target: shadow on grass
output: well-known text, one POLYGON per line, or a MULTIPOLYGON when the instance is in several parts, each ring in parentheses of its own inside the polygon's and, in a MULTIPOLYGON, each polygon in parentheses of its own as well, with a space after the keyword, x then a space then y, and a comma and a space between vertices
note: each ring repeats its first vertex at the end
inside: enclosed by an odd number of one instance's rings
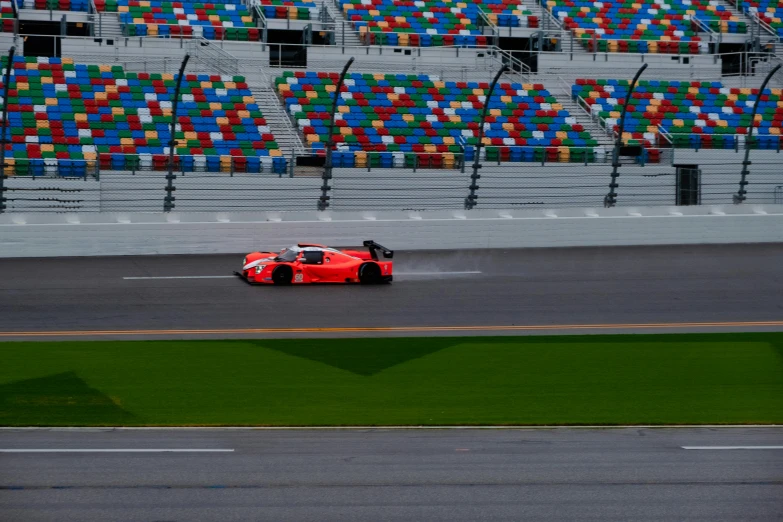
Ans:
POLYGON ((73 372, 65 372, 39 378, 23 380, 0 385, 0 425, 13 425, 17 426, 32 425, 122 425, 132 423, 135 419, 134 415, 126 411, 111 398, 91 387, 73 372))
POLYGON ((306 339, 294 340, 284 345, 260 341, 254 342, 259 346, 289 355, 314 361, 363 376, 371 376, 394 366, 440 351, 454 343, 430 342, 420 339, 413 340, 388 338, 389 339, 343 339, 338 342, 324 343, 306 339))

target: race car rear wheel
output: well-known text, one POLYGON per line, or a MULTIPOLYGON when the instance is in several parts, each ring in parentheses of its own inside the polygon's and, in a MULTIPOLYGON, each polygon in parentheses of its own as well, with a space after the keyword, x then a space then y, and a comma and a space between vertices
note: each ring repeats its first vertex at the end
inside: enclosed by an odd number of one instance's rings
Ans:
POLYGON ((290 285, 292 281, 293 277, 293 271, 291 267, 286 265, 280 265, 275 268, 272 273, 272 280, 275 285, 290 285))
POLYGON ((365 263, 360 266, 359 271, 359 279, 362 284, 377 284, 381 282, 381 269, 377 264, 373 263, 365 263))

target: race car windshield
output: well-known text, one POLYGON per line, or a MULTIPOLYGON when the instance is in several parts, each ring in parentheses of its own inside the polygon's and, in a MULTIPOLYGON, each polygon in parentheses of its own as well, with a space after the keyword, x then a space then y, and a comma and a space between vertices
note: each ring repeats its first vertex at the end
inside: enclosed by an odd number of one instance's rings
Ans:
POLYGON ((281 253, 277 255, 275 259, 276 261, 291 262, 295 261, 299 252, 295 249, 291 248, 284 251, 281 251, 281 253))

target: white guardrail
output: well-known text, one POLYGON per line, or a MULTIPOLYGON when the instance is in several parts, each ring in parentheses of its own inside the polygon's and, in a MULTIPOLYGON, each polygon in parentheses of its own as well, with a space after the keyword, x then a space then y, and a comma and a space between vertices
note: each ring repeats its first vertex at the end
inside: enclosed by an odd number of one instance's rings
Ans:
POLYGON ((490 210, 411 212, 401 211, 375 212, 346 212, 164 213, 0 214, 0 257, 30 257, 242 253, 262 248, 276 250, 297 242, 313 242, 339 246, 352 245, 371 238, 398 250, 506 248, 783 242, 783 205, 742 205, 713 206, 529 210, 490 210))

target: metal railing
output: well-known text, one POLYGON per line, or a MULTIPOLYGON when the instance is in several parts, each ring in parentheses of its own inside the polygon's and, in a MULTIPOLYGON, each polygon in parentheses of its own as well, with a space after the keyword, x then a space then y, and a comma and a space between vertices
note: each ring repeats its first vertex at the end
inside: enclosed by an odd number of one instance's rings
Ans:
MULTIPOLYGON (((767 55, 757 60, 750 71, 747 71, 754 77, 766 75, 778 65, 783 63, 783 58, 776 55, 767 55)), ((777 71, 770 81, 775 83, 779 88, 783 87, 783 73, 777 71)))
MULTIPOLYGON (((330 210, 411 210, 462 209, 471 179, 462 167, 469 158, 470 146, 465 157, 455 153, 451 158, 407 153, 365 153, 359 162, 346 163, 338 156, 331 182, 330 210), (442 167, 446 160, 454 162, 450 169, 442 167)), ((482 174, 475 200, 477 209, 594 207, 602 204, 609 178, 610 159, 585 158, 588 154, 599 155, 600 151, 583 148, 581 155, 564 157, 557 147, 544 148, 533 161, 523 164, 503 160, 504 155, 516 154, 513 147, 490 147, 483 157, 482 174)), ((88 212, 93 211, 162 212, 166 181, 165 158, 161 163, 153 168, 82 170, 72 164, 61 170, 50 164, 42 175, 34 170, 24 176, 6 169, 11 175, 6 179, 8 212, 88 212)), ((182 168, 179 160, 174 182, 175 210, 179 212, 212 211, 266 211, 315 210, 321 193, 320 166, 300 167, 293 177, 270 170, 254 173, 227 170, 223 172, 182 168)), ((617 206, 704 204, 727 204, 732 202, 741 168, 740 155, 728 150, 721 158, 705 156, 687 163, 698 163, 698 176, 687 190, 698 192, 699 198, 684 198, 679 188, 683 173, 672 163, 674 150, 659 150, 656 157, 626 158, 620 167, 617 206)), ((782 182, 778 163, 772 154, 756 160, 748 181, 747 203, 780 203, 782 182)))
POLYGON ((261 28, 255 27, 236 27, 188 25, 172 24, 141 24, 125 23, 121 19, 119 23, 122 31, 123 37, 128 38, 164 39, 179 40, 188 40, 194 38, 204 38, 202 30, 206 27, 212 28, 216 30, 216 37, 208 40, 215 41, 221 41, 243 43, 241 42, 257 44, 261 39, 261 28), (167 28, 169 32, 165 34, 157 33, 158 34, 130 35, 130 26, 140 25, 145 26, 151 25, 155 27, 157 32, 162 27, 167 28), (253 30, 259 30, 259 40, 245 40, 228 38, 232 32, 237 35, 242 34, 249 34, 253 30), (172 32, 173 27, 176 31, 172 32))
POLYGON ((601 129, 605 136, 615 139, 616 135, 608 124, 605 118, 603 118, 592 109, 592 107, 583 97, 576 95, 575 103, 590 117, 591 121, 595 122, 598 128, 601 129))
MULTIPOLYGON (((480 154, 480 159, 485 166, 489 165, 536 164, 544 165, 549 164, 611 164, 611 148, 602 145, 588 146, 538 145, 500 145, 494 144, 492 138, 484 138, 480 154)), ((626 159, 626 164, 643 166, 648 163, 671 164, 673 155, 665 151, 643 149, 640 155, 626 159)), ((476 138, 461 138, 459 143, 465 157, 463 164, 471 162, 475 159, 475 144, 476 138)))
MULTIPOLYGON (((573 84, 561 77, 557 77, 558 86, 562 95, 572 102, 581 113, 581 117, 586 117, 591 124, 591 128, 586 130, 592 134, 596 138, 598 138, 595 131, 597 130, 604 136, 611 136, 607 129, 598 120, 585 100, 581 96, 573 94, 572 89, 573 84)), ((572 117, 578 120, 579 114, 569 111, 572 117)))
POLYGON ((745 134, 711 134, 672 133, 659 125, 659 131, 661 138, 661 147, 688 149, 697 151, 703 149, 732 150, 736 152, 747 150, 766 150, 778 153, 783 149, 783 135, 765 134, 759 135, 755 133, 750 138, 745 134), (712 138, 720 138, 720 145, 716 145, 712 138))
MULTIPOLYGON (((266 101, 264 113, 268 123, 273 118, 282 123, 284 127, 283 135, 294 140, 290 145, 292 156, 288 169, 292 169, 296 161, 296 157, 310 154, 303 142, 301 132, 298 128, 292 115, 287 112, 283 101, 276 89, 274 78, 261 71, 262 76, 260 85, 249 85, 255 94, 256 92, 257 101, 262 102, 266 101)), ((283 136, 278 133, 275 138, 279 138, 283 136)), ((276 130, 281 131, 278 125, 276 130)))
POLYGON ((719 45, 722 43, 722 32, 717 32, 712 29, 708 23, 703 21, 696 16, 691 14, 691 20, 692 24, 698 28, 700 32, 703 32, 707 34, 711 43, 719 45))
MULTIPOLYGON (((132 175, 147 172, 167 172, 170 165, 167 151, 155 154, 96 153, 94 159, 75 159, 35 158, 29 157, 21 158, 7 157, 6 162, 6 175, 10 177, 53 178, 91 178, 100 179, 103 172, 122 172, 132 175)), ((254 175, 259 174, 274 174, 279 176, 288 175, 288 159, 281 156, 223 156, 183 155, 175 155, 174 164, 174 171, 183 175, 190 173, 217 173, 231 176, 242 174, 254 175)))
POLYGON ((702 44, 707 44, 707 42, 699 41, 694 41, 648 40, 620 37, 611 34, 611 38, 599 36, 594 32, 585 32, 591 37, 585 38, 576 35, 576 29, 569 30, 572 41, 575 40, 577 44, 582 45, 590 54, 608 52, 612 53, 633 54, 659 54, 682 55, 705 54, 715 54, 709 50, 709 45, 706 50, 702 44), (629 44, 633 43, 644 44, 647 46, 647 51, 621 51, 621 42, 629 44), (680 51, 680 45, 685 43, 688 47, 688 51, 680 51), (698 52, 691 52, 691 47, 695 44, 698 48, 698 52), (605 43, 607 48, 604 52, 600 49, 602 43, 605 43))
POLYGON ((490 20, 487 14, 479 6, 476 24, 482 35, 491 37, 493 46, 499 46, 499 38, 500 32, 499 27, 490 20), (489 29, 490 35, 486 34, 486 29, 489 29))
POLYGON ((544 3, 545 0, 536 0, 544 19, 541 24, 542 28, 546 30, 564 30, 562 22, 554 16, 544 3))
MULTIPOLYGON (((744 10, 745 15, 749 17, 752 20, 756 27, 763 30, 776 38, 779 38, 777 33, 775 29, 770 26, 766 21, 762 19, 756 11, 751 11, 749 8, 744 10)), ((760 32, 756 35, 760 37, 760 32)))
POLYGON ((672 134, 667 131, 662 125, 658 125, 656 126, 658 133, 659 139, 658 146, 666 148, 674 148, 674 144, 675 140, 672 134))
MULTIPOLYGON (((497 50, 492 41, 493 36, 469 35, 473 37, 482 37, 487 39, 487 44, 476 46, 471 44, 459 45, 424 46, 411 46, 410 36, 424 37, 443 36, 459 38, 459 35, 436 35, 420 33, 406 33, 366 32, 358 39, 361 47, 384 47, 390 49, 408 49, 447 48, 472 49, 476 52, 482 52, 486 49, 497 50), (399 35, 407 35, 408 41, 406 46, 399 43, 395 45, 373 43, 369 35, 374 35, 384 40, 390 34, 399 35)), ((202 37, 201 26, 184 26, 177 24, 154 24, 163 27, 175 28, 180 32, 175 34, 137 35, 130 36, 128 30, 129 24, 119 22, 123 35, 113 47, 134 47, 145 48, 144 41, 153 44, 161 39, 180 42, 180 47, 185 48, 185 40, 202 37), (188 32, 181 32, 182 28, 187 28, 188 32)), ((266 51, 267 28, 268 22, 262 14, 254 10, 256 21, 256 27, 225 28, 208 40, 235 45, 248 45, 248 51, 254 46, 262 45, 262 51, 266 51), (236 35, 246 33, 253 30, 259 30, 258 40, 229 39, 232 30, 236 35)), ((554 47, 550 46, 545 50, 533 50, 525 52, 532 54, 551 53, 552 47, 560 54, 574 54, 574 46, 581 45, 581 40, 568 33, 558 30, 544 32, 542 37, 555 41, 554 47)), ((313 30, 337 32, 342 27, 343 35, 355 32, 350 22, 324 22, 313 20, 313 30)), ((582 54, 591 54, 594 59, 599 55, 620 55, 627 56, 635 53, 614 50, 600 51, 586 51, 583 46, 582 54)), ((353 48, 357 46, 338 41, 336 45, 307 45, 310 49, 327 48, 353 48)), ((594 38, 589 41, 603 41, 610 45, 621 41, 638 42, 643 41, 629 39, 623 40, 594 38)), ((680 54, 686 55, 691 53, 682 53, 678 52, 659 53, 655 52, 636 53, 638 56, 680 54)), ((66 41, 92 40, 88 37, 59 35, 66 41)), ((25 32, 24 36, 54 37, 51 35, 40 35, 25 32)), ((654 43, 670 44, 679 42, 650 41, 654 43)), ((99 26, 96 30, 100 35, 101 16, 97 20, 99 26)), ((705 49, 700 49, 700 54, 710 54, 705 49)), ((714 54, 714 59, 718 60, 720 55, 714 54)), ((292 47, 298 44, 283 44, 292 47)), ((88 21, 82 23, 95 24, 88 21)))
POLYGON ((89 0, 89 10, 91 21, 90 30, 91 36, 103 37, 103 19, 101 14, 98 10, 94 0, 89 0), (96 26, 97 24, 97 34, 95 34, 96 26))
POLYGON ((203 38, 197 38, 189 41, 190 52, 196 59, 201 61, 216 72, 226 75, 235 75, 239 74, 239 60, 228 52, 216 45, 212 45, 211 41, 203 38))
MULTIPOLYGON (((754 135, 751 140, 746 140, 746 135, 741 133, 731 134, 718 134, 674 133, 660 125, 656 125, 657 129, 651 146, 663 148, 675 148, 697 150, 704 148, 739 151, 748 148, 752 150, 771 150, 779 152, 783 146, 783 136, 771 134, 759 135, 754 135), (713 135, 721 139, 713 141, 713 135), (721 145, 716 145, 719 140, 721 145)), ((607 118, 602 117, 593 111, 591 105, 580 96, 576 94, 576 103, 605 131, 607 136, 616 139, 617 135, 617 123, 610 123, 607 118)))
POLYGON ((251 4, 251 9, 257 25, 261 31, 261 36, 262 50, 266 50, 266 44, 268 40, 268 23, 259 2, 255 0, 251 4))

